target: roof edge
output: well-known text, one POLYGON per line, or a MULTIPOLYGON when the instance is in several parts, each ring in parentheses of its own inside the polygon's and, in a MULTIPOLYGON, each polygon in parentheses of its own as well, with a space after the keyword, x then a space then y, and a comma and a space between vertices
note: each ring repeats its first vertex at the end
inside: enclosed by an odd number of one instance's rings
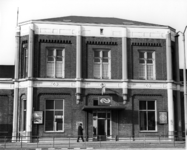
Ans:
POLYGON ((42 21, 34 20, 28 20, 30 21, 21 22, 17 25, 20 26, 25 25, 33 23, 47 24, 51 24, 66 25, 76 25, 80 26, 83 25, 88 26, 92 25, 95 26, 99 26, 103 25, 101 26, 112 27, 110 26, 115 27, 132 27, 136 28, 134 27, 147 28, 154 28, 165 29, 169 29, 175 32, 176 30, 173 28, 169 26, 154 26, 138 25, 124 25, 108 24, 102 24, 86 23, 76 23, 70 22, 72 23, 68 22, 58 22, 44 21, 46 22, 42 21))

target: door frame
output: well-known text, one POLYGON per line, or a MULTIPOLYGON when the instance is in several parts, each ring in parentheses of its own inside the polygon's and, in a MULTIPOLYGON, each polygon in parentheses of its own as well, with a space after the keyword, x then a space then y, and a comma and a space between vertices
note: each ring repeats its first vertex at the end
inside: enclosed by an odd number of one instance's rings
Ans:
MULTIPOLYGON (((96 122, 98 126, 98 112, 99 113, 107 113, 105 114, 110 113, 110 136, 107 136, 107 115, 104 120, 103 118, 104 121, 105 119, 105 126, 106 136, 107 138, 111 138, 112 136, 112 112, 109 110, 95 110, 91 113, 94 113, 92 115, 92 117, 95 112, 96 114, 96 122)), ((97 127, 96 131, 96 135, 98 135, 98 127, 97 127)), ((93 116, 92 118, 92 126, 93 124, 93 116)))

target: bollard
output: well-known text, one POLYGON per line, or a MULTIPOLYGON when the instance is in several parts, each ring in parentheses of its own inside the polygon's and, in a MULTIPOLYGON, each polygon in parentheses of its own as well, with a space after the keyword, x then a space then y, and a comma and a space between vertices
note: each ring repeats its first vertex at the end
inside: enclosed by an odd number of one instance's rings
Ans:
POLYGON ((4 148, 6 148, 6 137, 5 135, 4 142, 4 148))
POLYGON ((37 147, 38 149, 39 138, 37 135, 37 147))
POLYGON ((69 150, 70 148, 70 135, 69 137, 69 150))
POLYGON ((101 135, 99 135, 100 143, 100 148, 101 146, 101 135))
POLYGON ((21 137, 21 149, 22 147, 22 135, 21 137))
POLYGON ((54 147, 54 135, 53 137, 53 149, 54 147))

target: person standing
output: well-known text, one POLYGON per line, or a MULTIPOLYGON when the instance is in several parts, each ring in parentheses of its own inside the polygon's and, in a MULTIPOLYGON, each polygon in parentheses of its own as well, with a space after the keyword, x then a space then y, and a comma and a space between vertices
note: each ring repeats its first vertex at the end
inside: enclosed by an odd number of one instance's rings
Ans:
POLYGON ((82 123, 80 123, 78 129, 78 135, 77 142, 79 142, 80 137, 84 143, 83 132, 83 130, 82 123))

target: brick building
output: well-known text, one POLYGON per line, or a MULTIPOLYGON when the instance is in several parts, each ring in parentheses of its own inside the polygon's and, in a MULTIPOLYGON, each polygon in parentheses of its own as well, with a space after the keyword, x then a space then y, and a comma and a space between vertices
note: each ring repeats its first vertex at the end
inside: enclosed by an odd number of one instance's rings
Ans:
POLYGON ((14 91, 13 107, 12 134, 14 137, 20 134, 23 136, 62 136, 66 137, 69 135, 77 136, 77 125, 82 121, 84 129, 84 135, 93 140, 97 140, 98 135, 103 135, 103 139, 109 139, 118 136, 132 136, 155 135, 162 134, 173 135, 175 131, 182 131, 184 127, 183 105, 180 80, 177 37, 175 37, 175 29, 167 26, 114 18, 83 17, 77 16, 64 17, 29 21, 20 23, 16 33, 16 51, 15 72, 14 81, 11 86, 14 91))

